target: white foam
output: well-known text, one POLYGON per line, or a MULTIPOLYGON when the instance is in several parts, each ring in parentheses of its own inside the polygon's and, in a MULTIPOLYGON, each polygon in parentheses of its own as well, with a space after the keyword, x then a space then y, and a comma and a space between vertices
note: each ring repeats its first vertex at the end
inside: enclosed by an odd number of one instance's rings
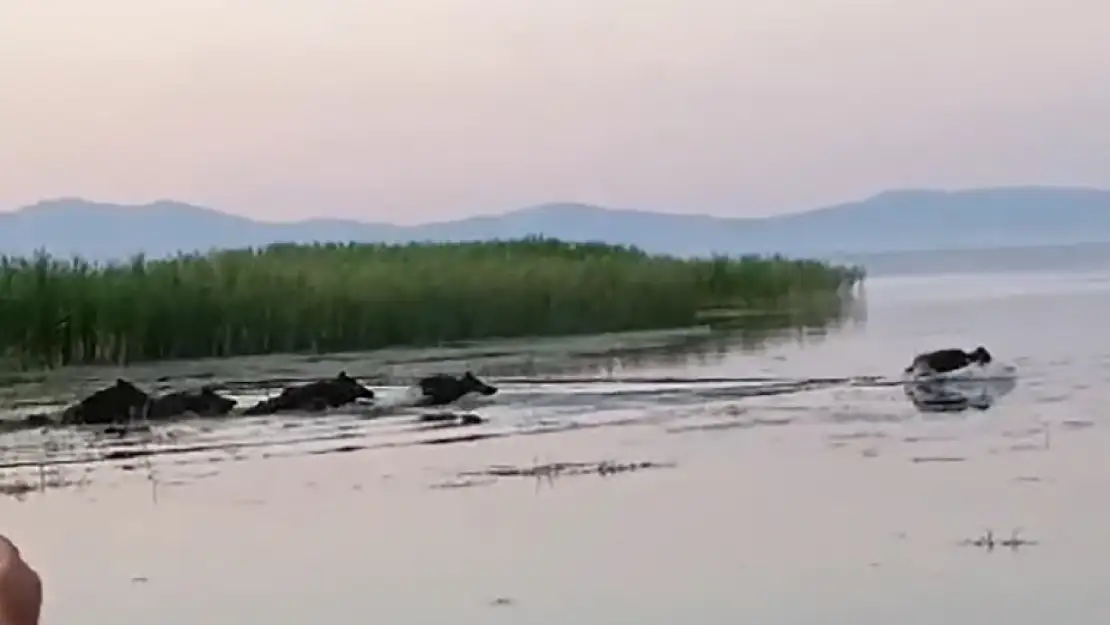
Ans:
POLYGON ((423 396, 421 389, 417 386, 395 388, 375 389, 375 397, 370 400, 358 400, 361 405, 371 406, 378 409, 387 409, 415 407, 423 396))
POLYGON ((1017 378, 1017 367, 996 361, 982 365, 976 363, 953 371, 937 374, 914 371, 904 374, 903 379, 907 396, 920 407, 958 409, 964 407, 987 408, 1016 388, 1017 378))
POLYGON ((910 375, 917 381, 981 381, 997 379, 1016 379, 1016 367, 996 361, 984 364, 974 363, 956 370, 938 374, 919 372, 910 375))

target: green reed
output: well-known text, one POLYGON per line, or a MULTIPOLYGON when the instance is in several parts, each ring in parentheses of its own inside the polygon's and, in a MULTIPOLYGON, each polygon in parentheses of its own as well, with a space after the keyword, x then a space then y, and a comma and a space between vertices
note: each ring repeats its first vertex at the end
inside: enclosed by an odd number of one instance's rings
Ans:
POLYGON ((689 260, 649 255, 635 248, 597 244, 573 244, 542 238, 459 244, 416 243, 404 245, 332 244, 304 245, 280 244, 260 248, 185 255, 153 262, 137 256, 128 263, 97 265, 79 259, 59 260, 42 253, 30 259, 0 257, 0 355, 23 368, 293 352, 328 352, 438 343, 457 340, 657 329, 695 325, 699 310, 714 308, 774 310, 797 306, 803 300, 834 297, 863 278, 860 268, 834 266, 815 261, 752 257, 689 260))

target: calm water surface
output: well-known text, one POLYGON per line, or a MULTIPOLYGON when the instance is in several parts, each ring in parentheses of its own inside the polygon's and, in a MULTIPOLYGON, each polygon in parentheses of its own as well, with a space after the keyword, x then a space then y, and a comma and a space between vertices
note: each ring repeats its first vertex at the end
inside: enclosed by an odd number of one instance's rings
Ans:
MULTIPOLYGON (((1110 398, 1110 326, 1101 323, 1110 304, 1110 273, 999 274, 876 278, 867 284, 867 313, 831 333, 793 333, 757 352, 715 349, 685 360, 623 371, 630 375, 814 377, 893 376, 919 351, 944 346, 985 346, 1021 371, 1019 387, 986 412, 919 415, 897 388, 841 385, 761 397, 741 397, 736 385, 711 392, 678 386, 670 392, 601 385, 545 389, 513 385, 481 412, 492 420, 476 431, 503 436, 459 444, 418 444, 449 433, 405 428, 395 420, 324 419, 179 428, 169 445, 195 445, 192 452, 118 463, 75 463, 64 470, 12 465, 6 478, 74 481, 73 485, 0 501, 0 528, 18 541, 43 572, 47 585, 47 623, 264 623, 561 624, 798 624, 1097 623, 1110 609, 1101 573, 1110 548, 1103 535, 1110 521, 1105 460, 1110 451, 1104 408, 1110 398), (555 478, 477 475, 491 466, 602 460, 675 464, 607 477, 574 474, 555 478), (958 544, 989 529, 1006 536, 1016 527, 1037 545, 990 552, 958 544)), ((9 459, 31 460, 42 443, 25 433, 4 439, 9 459)), ((59 457, 81 460, 80 452, 62 450, 59 457)))

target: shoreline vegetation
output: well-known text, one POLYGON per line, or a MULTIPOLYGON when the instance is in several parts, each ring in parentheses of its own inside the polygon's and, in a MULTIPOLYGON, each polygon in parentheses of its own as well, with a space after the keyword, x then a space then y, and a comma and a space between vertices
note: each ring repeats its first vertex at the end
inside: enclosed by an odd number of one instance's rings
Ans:
POLYGON ((271 245, 263 248, 216 251, 151 261, 139 256, 119 264, 94 264, 80 259, 62 260, 41 252, 32 258, 0 257, 0 356, 5 367, 27 370, 89 364, 123 365, 150 361, 288 353, 325 353, 440 344, 455 341, 666 329, 704 324, 705 311, 733 311, 733 315, 795 311, 816 306, 839 309, 865 275, 861 268, 779 257, 684 259, 648 254, 636 248, 595 243, 571 243, 536 237, 517 240, 461 243, 271 245))

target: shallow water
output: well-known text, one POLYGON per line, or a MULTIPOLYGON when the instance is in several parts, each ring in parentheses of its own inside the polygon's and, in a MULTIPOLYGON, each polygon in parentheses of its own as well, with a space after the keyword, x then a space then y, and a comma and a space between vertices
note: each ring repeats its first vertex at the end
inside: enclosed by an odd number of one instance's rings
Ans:
MULTIPOLYGON (((1102 319, 1110 301, 1110 274, 1059 272, 872 279, 867 285, 867 314, 828 332, 785 332, 753 352, 729 341, 612 340, 474 347, 442 365, 439 352, 312 359, 183 364, 147 370, 144 378, 234 379, 246 382, 283 367, 294 377, 341 368, 394 385, 430 369, 472 366, 497 377, 591 372, 624 376, 768 378, 715 384, 502 384, 502 393, 474 407, 489 423, 468 428, 435 428, 402 414, 378 420, 355 414, 174 424, 147 440, 90 441, 86 434, 30 431, 4 435, 4 482, 47 488, 0 500, 1 529, 17 541, 46 577, 48 622, 273 623, 380 621, 402 623, 846 623, 1084 623, 1097 621, 1110 605, 1097 586, 1110 546, 1099 537, 1110 516, 1101 498, 1110 476, 1098 470, 1110 449, 1104 416, 1110 349, 1102 319), (922 415, 897 387, 850 381, 853 377, 895 377, 916 353, 929 348, 982 345, 1019 370, 1019 385, 987 411, 922 415), (606 462, 664 464, 602 477, 574 466, 558 474, 532 468, 555 462, 606 462), (990 528, 1002 539, 1016 527, 1037 544, 989 552, 959 543, 990 528)), ((114 372, 81 372, 68 381, 34 381, 13 392, 14 401, 40 404, 46 388, 67 388, 114 372)))

